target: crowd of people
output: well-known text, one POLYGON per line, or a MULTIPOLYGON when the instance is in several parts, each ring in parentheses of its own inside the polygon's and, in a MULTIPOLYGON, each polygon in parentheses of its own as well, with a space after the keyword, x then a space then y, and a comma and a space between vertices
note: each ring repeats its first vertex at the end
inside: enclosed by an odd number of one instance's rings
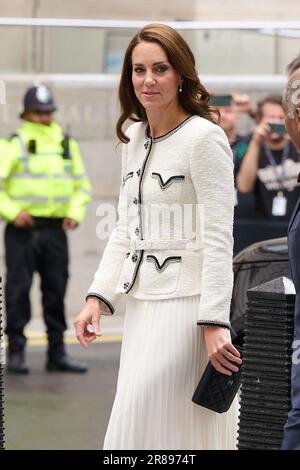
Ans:
MULTIPOLYGON (((284 121, 284 113, 281 95, 273 94, 267 95, 257 103, 251 103, 249 96, 232 93, 230 102, 218 107, 220 114, 220 124, 227 136, 233 153, 234 161, 235 189, 235 222, 234 227, 235 253, 252 243, 266 239, 286 236, 289 219, 300 194, 300 185, 297 179, 300 169, 300 157, 285 128, 284 121), (237 131, 242 113, 247 113, 255 123, 254 131, 240 135, 237 131)), ((222 102, 222 97, 217 95, 215 103, 222 102)))

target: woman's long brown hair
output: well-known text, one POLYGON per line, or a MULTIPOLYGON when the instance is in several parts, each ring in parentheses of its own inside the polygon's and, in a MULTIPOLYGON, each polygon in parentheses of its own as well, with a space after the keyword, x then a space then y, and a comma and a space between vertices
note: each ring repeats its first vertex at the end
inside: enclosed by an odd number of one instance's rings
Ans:
POLYGON ((170 63, 183 79, 182 88, 182 92, 178 94, 179 101, 183 109, 187 112, 193 115, 198 115, 215 123, 219 123, 219 112, 214 108, 209 106, 210 95, 204 86, 200 82, 195 66, 195 58, 190 48, 184 39, 175 29, 163 24, 149 24, 137 33, 132 39, 126 51, 123 64, 119 87, 119 97, 121 109, 121 114, 117 122, 116 129, 117 135, 121 142, 128 143, 129 139, 122 129, 123 125, 127 119, 137 122, 142 121, 147 123, 147 118, 145 110, 137 98, 135 94, 132 82, 132 53, 134 48, 142 41, 158 43, 164 50, 170 63))

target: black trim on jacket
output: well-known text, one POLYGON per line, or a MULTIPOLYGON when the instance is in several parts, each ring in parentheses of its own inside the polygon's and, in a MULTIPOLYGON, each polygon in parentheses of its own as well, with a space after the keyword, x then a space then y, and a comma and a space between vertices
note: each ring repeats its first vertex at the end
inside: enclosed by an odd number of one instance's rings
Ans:
POLYGON ((153 171, 151 176, 156 179, 158 179, 160 186, 163 190, 167 189, 173 182, 178 181, 176 182, 182 181, 186 178, 185 177, 184 175, 177 175, 171 176, 165 183, 160 173, 154 172, 153 171))
POLYGON ((85 298, 86 302, 88 298, 91 297, 95 297, 102 301, 109 309, 112 315, 114 312, 114 308, 112 304, 104 297, 97 293, 90 293, 86 296, 86 300, 85 298))
POLYGON ((167 257, 163 262, 161 266, 157 258, 153 255, 147 255, 147 261, 155 262, 154 263, 156 268, 158 272, 161 272, 166 269, 166 268, 170 263, 175 262, 175 263, 183 261, 181 256, 175 256, 167 257))
MULTIPOLYGON (((149 149, 148 151, 147 149, 147 153, 142 166, 139 183, 138 194, 138 198, 139 206, 138 204, 139 218, 139 227, 140 239, 143 239, 142 226, 141 212, 142 196, 141 191, 141 187, 146 165, 152 148, 152 139, 150 139, 149 144, 150 142, 149 149)), ((136 279, 137 277, 138 271, 142 261, 144 253, 144 250, 141 250, 138 262, 137 262, 133 276, 133 278, 129 287, 129 288, 125 291, 127 295, 133 287, 136 279)))
POLYGON ((128 173, 123 177, 122 183, 122 187, 124 187, 125 183, 129 178, 133 177, 133 173, 135 172, 132 171, 128 173))
POLYGON ((202 321, 198 320, 197 323, 197 325, 204 326, 217 326, 225 328, 229 330, 230 330, 230 326, 227 324, 221 322, 213 321, 208 321, 206 320, 202 321))

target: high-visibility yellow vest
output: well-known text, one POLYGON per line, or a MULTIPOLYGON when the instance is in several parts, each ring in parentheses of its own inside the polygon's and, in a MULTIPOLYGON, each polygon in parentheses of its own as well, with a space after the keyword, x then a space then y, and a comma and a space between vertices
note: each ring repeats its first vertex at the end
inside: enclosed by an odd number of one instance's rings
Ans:
POLYGON ((49 126, 43 124, 26 122, 9 141, 0 140, 0 216, 9 221, 13 221, 21 210, 25 210, 33 216, 42 217, 68 217, 80 223, 84 217, 87 205, 91 199, 91 186, 82 161, 78 145, 74 139, 65 140, 61 127, 53 121, 49 126), (64 144, 69 143, 69 155, 66 151, 64 144))

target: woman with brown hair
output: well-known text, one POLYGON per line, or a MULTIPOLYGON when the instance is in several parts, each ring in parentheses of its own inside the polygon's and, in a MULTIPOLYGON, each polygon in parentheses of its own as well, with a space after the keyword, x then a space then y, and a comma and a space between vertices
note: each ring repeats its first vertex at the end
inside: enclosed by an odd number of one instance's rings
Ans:
POLYGON ((236 443, 238 405, 236 399, 227 413, 221 415, 191 403, 191 397, 209 359, 218 372, 230 375, 238 370, 237 365, 241 363, 239 353, 231 343, 229 332, 229 313, 233 278, 232 273, 232 235, 234 196, 232 154, 225 134, 216 123, 217 117, 209 106, 209 95, 198 79, 194 57, 187 43, 174 29, 162 24, 151 24, 143 28, 131 41, 126 51, 119 89, 119 95, 122 112, 117 124, 117 135, 123 143, 122 160, 122 182, 119 201, 119 221, 110 237, 93 282, 89 289, 85 306, 74 322, 78 339, 84 348, 100 334, 99 323, 101 314, 113 313, 121 295, 126 294, 126 312, 117 391, 104 443, 104 449, 235 449, 236 443), (135 122, 124 132, 123 125, 128 119, 135 122))

